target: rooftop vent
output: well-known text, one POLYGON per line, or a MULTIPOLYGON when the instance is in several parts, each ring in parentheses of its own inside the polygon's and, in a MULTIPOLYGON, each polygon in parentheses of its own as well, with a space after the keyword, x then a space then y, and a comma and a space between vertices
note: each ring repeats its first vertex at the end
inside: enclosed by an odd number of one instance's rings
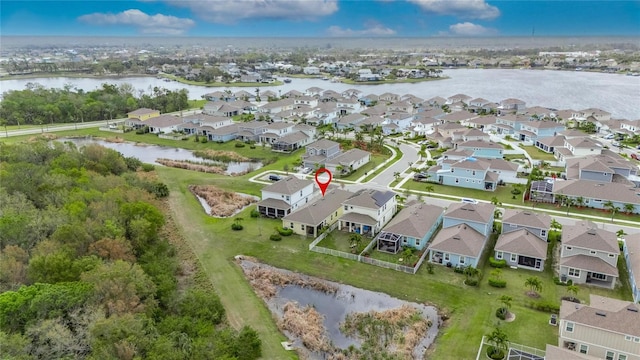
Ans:
POLYGON ((596 312, 596 314, 597 316, 606 317, 606 313, 602 312, 596 312))
POLYGON ((461 237, 457 235, 452 238, 455 240, 461 240, 461 237))
POLYGON ((586 233, 589 235, 596 235, 596 231, 593 229, 590 230, 586 233))
POLYGON ((637 308, 633 307, 628 307, 627 310, 633 312, 637 313, 640 311, 637 308))

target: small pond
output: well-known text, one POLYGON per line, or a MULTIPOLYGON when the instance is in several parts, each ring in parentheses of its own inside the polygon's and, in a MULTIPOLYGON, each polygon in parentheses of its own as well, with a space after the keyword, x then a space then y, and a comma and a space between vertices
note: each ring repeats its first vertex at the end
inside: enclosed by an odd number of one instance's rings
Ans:
MULTIPOLYGON (((115 143, 91 138, 62 138, 58 141, 75 143, 74 144, 79 147, 91 144, 97 144, 117 151, 126 157, 134 157, 143 162, 161 166, 155 160, 162 158, 181 161, 184 160, 196 162, 204 162, 210 164, 215 162, 195 156, 192 151, 180 148, 176 148, 164 146, 143 144, 138 144, 130 142, 115 143)), ((226 170, 225 174, 244 173, 248 171, 252 171, 261 168, 263 163, 257 162, 231 162, 227 163, 218 163, 222 166, 226 166, 226 170)))

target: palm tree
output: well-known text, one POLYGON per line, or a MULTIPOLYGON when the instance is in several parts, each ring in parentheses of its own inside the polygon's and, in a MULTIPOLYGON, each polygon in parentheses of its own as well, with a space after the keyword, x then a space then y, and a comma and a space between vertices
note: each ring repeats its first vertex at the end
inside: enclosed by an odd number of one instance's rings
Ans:
POLYGON ((357 252, 357 250, 362 240, 362 236, 360 234, 354 233, 350 236, 350 248, 351 248, 353 253, 357 252))
POLYGON ((537 293, 541 291, 542 291, 542 284, 541 280, 537 277, 533 276, 526 279, 525 284, 525 286, 529 288, 533 296, 534 295, 538 295, 537 293))
POLYGON ((568 285, 567 288, 567 293, 571 294, 571 300, 575 300, 578 292, 579 292, 579 287, 576 285, 568 285))
POLYGON ((567 210, 566 214, 568 215, 569 213, 570 207, 574 205, 576 201, 575 199, 567 197, 566 202, 567 210))
POLYGON ((581 196, 575 199, 575 204, 579 207, 583 207, 585 203, 585 199, 581 196))
POLYGON ((633 213, 635 209, 635 205, 630 203, 625 203, 623 207, 626 214, 631 214, 633 213))
POLYGON ((621 239, 624 238, 625 235, 627 235, 623 229, 621 229, 616 232, 617 238, 621 239))
POLYGON ((338 174, 342 174, 344 170, 344 166, 340 165, 336 166, 336 171, 338 174))
POLYGON ((480 271, 476 268, 471 266, 467 266, 464 270, 464 274, 466 278, 465 280, 465 284, 470 285, 470 280, 475 279, 473 278, 479 277, 480 273, 480 271))
POLYGON ((502 213, 499 209, 495 209, 494 212, 494 218, 497 219, 501 219, 499 218, 503 215, 502 213))
POLYGON ((394 172, 394 174, 393 175, 396 181, 399 181, 400 177, 400 172, 394 172))
POLYGON ((429 194, 433 192, 434 190, 434 186, 432 185, 427 185, 426 184, 425 189, 429 194))
POLYGON ((496 198, 495 196, 491 198, 491 203, 496 206, 501 206, 502 204, 497 197, 496 198))
POLYGON ((612 201, 608 201, 604 203, 603 206, 611 211, 611 219, 612 223, 616 212, 617 212, 621 209, 615 205, 612 201))
POLYGON ((487 354, 493 359, 500 359, 504 358, 504 354, 508 349, 508 345, 509 341, 507 335, 500 328, 496 327, 487 337, 487 341, 493 344, 487 354))

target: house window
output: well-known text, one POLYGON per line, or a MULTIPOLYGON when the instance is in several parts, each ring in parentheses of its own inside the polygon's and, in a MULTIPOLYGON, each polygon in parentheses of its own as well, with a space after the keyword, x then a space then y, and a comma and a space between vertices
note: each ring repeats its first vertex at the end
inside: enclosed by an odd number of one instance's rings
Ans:
POLYGON ((573 332, 574 327, 574 323, 572 322, 566 322, 565 330, 568 332, 573 332))
POLYGON ((286 196, 286 201, 290 201, 290 196, 286 196))
POLYGON ((420 246, 420 241, 418 238, 415 243, 416 248, 417 247, 420 246))
POLYGON ((628 335, 625 335, 625 340, 628 341, 632 341, 633 337, 628 335))
POLYGON ((453 174, 454 170, 452 167, 450 171, 451 172, 452 172, 453 174))
POLYGON ((467 177, 466 182, 469 182, 469 179, 467 177))
POLYGON ((511 254, 510 259, 511 262, 516 262, 517 260, 517 254, 511 254))
POLYGON ((346 204, 344 207, 345 212, 347 209, 348 211, 348 207, 346 204))
POLYGON ((605 359, 608 360, 614 360, 615 354, 613 351, 607 351, 606 354, 605 359))
POLYGON ((588 352, 588 346, 584 344, 581 344, 579 350, 579 352, 583 354, 587 354, 588 352))
POLYGON ((546 235, 546 230, 541 230, 540 235, 543 237, 547 236, 546 235))
POLYGON ((403 236, 402 238, 402 242, 403 244, 407 244, 407 240, 406 236, 403 236))
POLYGON ((305 226, 303 223, 301 226, 302 231, 303 230, 305 230, 305 226))
POLYGON ((627 360, 627 355, 621 354, 618 355, 618 360, 627 360))
POLYGON ((445 253, 444 256, 444 261, 449 261, 450 259, 450 255, 449 253, 445 253))
POLYGON ((459 183, 459 179, 457 177, 455 180, 455 183, 459 183))
POLYGON ((580 277, 580 271, 579 269, 569 268, 568 273, 569 276, 576 277, 580 277))
POLYGON ((459 263, 460 265, 464 265, 466 261, 466 258, 463 256, 462 255, 459 259, 459 263))
POLYGON ((598 273, 593 273, 592 272, 591 277, 598 280, 606 280, 607 278, 608 277, 604 274, 598 273))
POLYGON ((476 170, 472 171, 472 175, 476 176, 474 175, 476 175, 476 171, 474 171, 476 170))
POLYGON ((633 341, 637 343, 640 343, 640 338, 638 337, 634 337, 633 341))
POLYGON ((592 255, 596 255, 598 253, 596 251, 592 250, 590 250, 590 254, 592 255))
POLYGON ((565 249, 568 250, 572 250, 572 247, 570 246, 566 246, 565 249))
POLYGON ((498 260, 502 260, 503 258, 503 253, 502 251, 498 251, 497 253, 496 251, 496 259, 498 260))
POLYGON ((294 222, 290 223, 290 228, 293 229, 294 227, 294 223, 292 223, 294 222))
POLYGON ((615 257, 615 254, 608 254, 608 257, 613 258, 615 257))

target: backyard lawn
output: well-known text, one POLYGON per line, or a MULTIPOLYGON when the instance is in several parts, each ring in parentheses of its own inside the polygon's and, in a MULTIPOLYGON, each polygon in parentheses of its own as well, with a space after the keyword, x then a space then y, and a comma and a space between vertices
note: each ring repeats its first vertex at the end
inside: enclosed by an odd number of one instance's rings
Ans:
POLYGON ((557 161, 553 154, 547 153, 534 146, 528 146, 520 145, 520 147, 528 153, 534 160, 553 161, 557 161))
MULTIPOLYGON (((366 264, 308 251, 308 245, 312 239, 298 236, 285 237, 279 242, 270 241, 269 236, 281 221, 250 217, 248 208, 236 216, 244 218, 242 231, 229 231, 234 218, 224 219, 212 218, 204 214, 198 202, 187 189, 188 184, 213 184, 225 189, 258 195, 261 186, 229 177, 158 167, 158 174, 171 190, 169 201, 173 214, 185 238, 191 245, 208 274, 227 310, 229 321, 235 326, 249 324, 259 332, 264 345, 263 358, 271 359, 294 358, 292 354, 282 350, 280 343, 284 338, 277 329, 271 315, 259 298, 254 295, 239 269, 231 260, 238 254, 253 256, 270 265, 360 287, 368 290, 384 292, 402 299, 433 304, 450 317, 441 331, 430 356, 435 359, 474 359, 482 336, 490 332, 498 320, 495 316, 499 295, 508 294, 514 298, 512 310, 516 315, 516 321, 502 325, 510 341, 542 349, 546 343, 557 343, 557 328, 547 325, 549 314, 524 307, 528 300, 524 283, 526 277, 536 275, 543 281, 542 300, 559 304, 559 298, 566 293, 566 288, 553 283, 551 274, 508 269, 503 269, 503 278, 508 281, 505 289, 490 288, 486 280, 492 269, 486 266, 481 269, 485 275, 478 287, 469 287, 463 284, 464 276, 442 266, 436 266, 432 275, 423 265, 415 276, 366 264)), ((587 299, 590 291, 614 297, 630 298, 629 290, 611 291, 581 287, 578 298, 587 299)), ((333 247, 342 247, 337 243, 335 238, 333 247)))
MULTIPOLYGON (((432 186, 433 188, 430 195, 436 196, 439 194, 449 195, 476 199, 481 200, 491 201, 493 197, 497 197, 500 202, 503 203, 522 204, 522 194, 516 195, 516 200, 511 193, 513 186, 498 186, 494 192, 464 188, 442 185, 436 183, 424 182, 420 182, 411 180, 403 184, 402 188, 405 189, 421 191, 427 191, 427 186, 432 186)), ((520 189, 524 190, 524 184, 520 189)))
POLYGON ((392 155, 390 154, 384 155, 380 154, 372 155, 370 161, 366 164, 352 173, 347 176, 343 176, 335 177, 338 179, 354 181, 358 179, 366 173, 368 174, 370 172, 376 167, 388 159, 392 155))

